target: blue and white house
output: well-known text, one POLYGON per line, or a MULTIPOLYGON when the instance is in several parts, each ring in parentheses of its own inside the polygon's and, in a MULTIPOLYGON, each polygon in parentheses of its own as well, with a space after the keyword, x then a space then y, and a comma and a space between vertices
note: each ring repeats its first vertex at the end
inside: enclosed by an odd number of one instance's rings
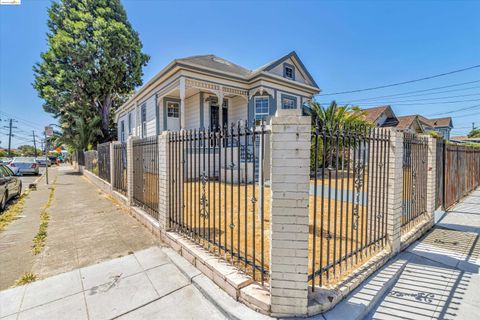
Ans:
POLYGON ((116 112, 115 120, 117 124, 119 141, 126 141, 129 135, 144 137, 155 135, 167 130, 175 131, 183 129, 204 128, 215 128, 234 122, 248 120, 250 124, 260 120, 266 120, 277 113, 277 109, 294 109, 301 113, 304 104, 321 91, 296 53, 292 52, 255 70, 249 70, 231 62, 213 55, 202 55, 176 59, 169 64, 141 88, 123 105, 116 112))

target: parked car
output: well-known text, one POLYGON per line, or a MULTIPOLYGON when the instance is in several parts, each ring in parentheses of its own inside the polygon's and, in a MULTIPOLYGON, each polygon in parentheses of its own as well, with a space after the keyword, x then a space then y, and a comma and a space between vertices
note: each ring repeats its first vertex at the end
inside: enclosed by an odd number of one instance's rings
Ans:
POLYGON ((12 198, 21 195, 22 186, 22 182, 20 178, 16 177, 11 169, 7 166, 3 164, 0 164, 0 196, 1 200, 0 203, 0 211, 4 210, 8 201, 12 198))
POLYGON ((15 157, 10 164, 9 167, 13 168, 14 167, 18 167, 19 169, 19 173, 22 174, 31 174, 38 175, 39 173, 39 166, 33 157, 15 157))
POLYGON ((35 159, 38 165, 41 167, 51 166, 51 163, 49 159, 44 157, 40 157, 42 158, 37 158, 35 159))
POLYGON ((8 165, 12 160, 12 158, 3 157, 1 158, 0 159, 0 164, 4 164, 8 165))

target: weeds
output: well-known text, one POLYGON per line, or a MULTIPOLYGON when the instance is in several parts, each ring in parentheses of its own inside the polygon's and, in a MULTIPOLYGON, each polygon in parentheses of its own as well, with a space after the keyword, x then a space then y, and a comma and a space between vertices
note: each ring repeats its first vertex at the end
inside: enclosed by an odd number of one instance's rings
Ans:
POLYGON ((50 189, 49 197, 47 202, 43 208, 40 214, 40 223, 39 230, 37 234, 33 239, 32 252, 35 255, 39 254, 44 248, 47 235, 48 221, 49 223, 50 217, 48 211, 47 211, 50 207, 53 201, 54 197, 55 189, 55 185, 57 180, 56 176, 50 189))
POLYGON ((35 274, 31 272, 25 272, 19 279, 15 281, 15 286, 20 286, 36 281, 38 278, 39 277, 35 274))
POLYGON ((15 203, 11 204, 0 217, 0 232, 4 230, 23 210, 25 200, 30 190, 26 190, 18 199, 15 203))

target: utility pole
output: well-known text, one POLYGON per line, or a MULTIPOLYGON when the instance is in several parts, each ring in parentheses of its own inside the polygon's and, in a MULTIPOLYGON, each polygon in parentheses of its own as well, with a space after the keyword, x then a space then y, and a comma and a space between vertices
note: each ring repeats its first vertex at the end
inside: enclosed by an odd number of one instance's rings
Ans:
POLYGON ((9 133, 8 148, 8 156, 11 157, 11 139, 13 135, 12 133, 12 129, 16 128, 18 128, 13 126, 13 122, 17 122, 17 121, 11 118, 9 120, 9 126, 4 126, 4 127, 9 129, 9 133))
POLYGON ((36 159, 38 155, 37 154, 36 139, 35 135, 35 131, 33 129, 32 132, 33 136, 34 150, 35 157, 36 159))
POLYGON ((49 160, 47 156, 48 150, 48 142, 47 137, 46 130, 44 130, 45 148, 45 157, 46 169, 45 173, 46 177, 46 183, 48 186, 48 162, 49 160))
POLYGON ((472 122, 472 130, 475 130, 475 122, 472 122))

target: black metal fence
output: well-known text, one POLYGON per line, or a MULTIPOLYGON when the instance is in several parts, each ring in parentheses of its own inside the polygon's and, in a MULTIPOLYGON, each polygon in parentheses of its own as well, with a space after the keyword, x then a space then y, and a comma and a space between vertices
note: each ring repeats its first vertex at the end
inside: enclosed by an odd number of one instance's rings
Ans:
POLYGON ((237 124, 217 130, 194 130, 170 133, 169 140, 169 221, 170 227, 187 236, 211 251, 243 269, 263 283, 268 273, 269 259, 269 240, 265 235, 269 228, 269 197, 270 193, 266 191, 265 180, 266 139, 269 134, 264 125, 250 128, 245 124, 237 124))
POLYGON ((403 160, 403 186, 402 207, 401 230, 402 233, 409 231, 414 226, 418 223, 420 218, 427 212, 427 193, 428 155, 428 141, 427 137, 422 137, 415 134, 405 132, 403 144, 404 149, 403 160))
POLYGON ((312 133, 311 163, 312 175, 310 187, 310 195, 309 276, 313 289, 316 285, 323 286, 331 284, 365 262, 386 245, 387 215, 390 131, 383 129, 373 129, 362 127, 334 128, 326 127, 317 122, 312 133))
POLYGON ((97 145, 98 167, 98 176, 102 179, 110 183, 111 178, 110 173, 110 142, 108 142, 101 144, 97 145))
POLYGON ((445 202, 445 208, 449 208, 470 192, 479 186, 480 182, 480 149, 468 146, 448 144, 445 147, 445 202))
POLYGON ((158 140, 156 136, 133 140, 133 200, 136 205, 141 207, 154 218, 158 220, 159 196, 159 163, 158 140))
POLYGON ((437 139, 436 142, 436 182, 435 189, 436 187, 435 198, 435 210, 441 207, 444 208, 444 201, 445 187, 444 189, 445 183, 445 144, 445 140, 441 139, 437 139))
POLYGON ((116 143, 113 145, 114 159, 114 168, 112 185, 113 189, 125 195, 127 194, 127 147, 126 143, 116 143))
POLYGON ((98 155, 96 150, 92 150, 90 151, 86 151, 82 154, 84 154, 85 165, 85 169, 97 175, 98 175, 98 155))

